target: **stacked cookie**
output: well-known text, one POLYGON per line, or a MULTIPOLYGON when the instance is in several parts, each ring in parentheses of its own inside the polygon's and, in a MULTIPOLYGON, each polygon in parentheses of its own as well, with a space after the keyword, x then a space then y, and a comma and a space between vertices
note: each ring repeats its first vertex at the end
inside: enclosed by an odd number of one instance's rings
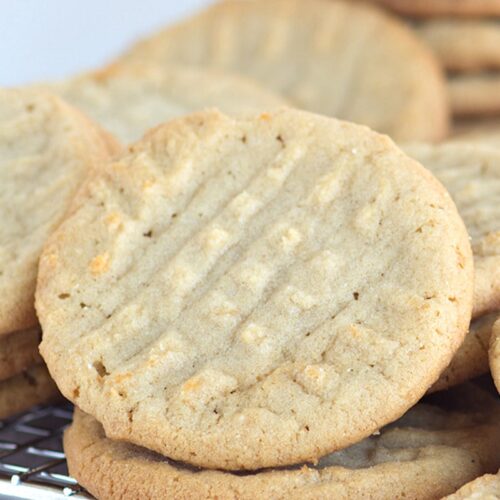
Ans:
POLYGON ((440 140, 446 136, 449 128, 449 112, 442 70, 432 53, 405 25, 372 6, 348 1, 315 0, 311 3, 300 0, 272 0, 267 2, 238 0, 217 3, 199 14, 138 43, 121 58, 121 62, 150 61, 163 65, 175 63, 238 73, 251 78, 286 97, 292 105, 310 111, 367 125, 398 140, 440 140))
POLYGON ((42 371, 54 395, 55 388, 36 349, 43 329, 40 351, 60 392, 76 405, 74 421, 64 440, 70 473, 96 498, 431 498, 495 488, 500 460, 500 405, 493 386, 469 381, 490 370, 500 388, 500 152, 492 143, 436 142, 448 137, 449 111, 444 75, 433 52, 406 25, 374 6, 339 0, 243 0, 220 3, 135 45, 112 65, 62 82, 0 92, 0 207, 5 223, 0 230, 0 279, 6 299, 0 305, 6 355, 0 369, 7 377, 30 368, 24 379, 38 383, 42 371), (401 149, 381 131, 403 144, 401 149))
POLYGON ((458 118, 473 118, 479 120, 485 118, 498 117, 500 113, 500 75, 498 71, 500 67, 500 20, 482 19, 462 19, 447 18, 445 19, 434 19, 423 22, 417 29, 419 34, 434 50, 449 73, 448 81, 451 104, 454 115, 458 118))
POLYGON ((489 361, 492 374, 495 384, 500 393, 500 322, 496 321, 493 327, 490 340, 489 355, 489 361))
POLYGON ((426 21, 417 28, 419 33, 434 50, 449 73, 448 81, 452 108, 454 115, 458 118, 489 118, 500 115, 500 74, 498 70, 500 66, 500 21, 487 19, 437 19, 426 21))
MULTIPOLYGON (((491 439, 499 440, 498 427, 486 418, 484 402, 479 413, 459 411, 442 408, 436 405, 419 403, 394 425, 342 451, 325 456, 315 465, 266 470, 249 473, 236 473, 193 468, 124 442, 108 439, 97 421, 77 409, 72 427, 65 434, 65 447, 69 463, 82 482, 99 498, 280 498, 307 499, 330 498, 348 499, 357 498, 439 498, 466 481, 472 481, 450 498, 498 498, 498 475, 486 475, 474 480, 487 464, 492 468, 498 465, 495 455, 497 449, 491 443, 491 439), (472 491, 492 496, 467 497, 472 491)), ((478 391, 468 386, 467 391, 478 391)))
POLYGON ((478 0, 373 0, 382 5, 405 17, 411 21, 419 35, 433 50, 448 74, 448 86, 452 112, 457 121, 456 130, 460 132, 478 127, 495 130, 497 142, 500 131, 500 2, 493 0, 482 1, 478 0))
POLYGON ((48 90, 56 93, 70 103, 82 110, 89 116, 108 130, 122 142, 127 143, 140 139, 145 131, 175 117, 208 107, 214 107, 230 114, 235 114, 258 110, 265 110, 287 105, 287 100, 247 78, 220 72, 176 65, 160 65, 142 62, 135 62, 130 64, 116 63, 102 70, 83 74, 69 80, 45 86, 48 90))
POLYGON ((81 111, 105 126, 125 143, 141 134, 145 130, 172 117, 205 106, 215 106, 234 113, 258 109, 269 109, 286 104, 285 100, 243 78, 178 67, 163 68, 142 64, 133 64, 124 68, 117 66, 77 77, 64 83, 46 85, 20 90, 0 90, 0 163, 2 226, 0 236, 0 285, 3 297, 0 303, 0 418, 5 418, 38 404, 58 399, 60 395, 40 356, 38 348, 41 338, 41 330, 35 313, 34 294, 40 253, 47 238, 62 221, 74 197, 89 173, 121 149, 114 137, 83 115, 81 111), (66 102, 59 99, 55 94, 62 96, 66 102), (75 104, 79 110, 65 103, 75 104))
POLYGON ((0 399, 0 416, 4 418, 37 404, 57 398, 58 392, 47 371, 38 352, 41 333, 35 313, 34 295, 39 257, 46 239, 61 221, 77 189, 93 165, 109 157, 109 152, 115 148, 114 142, 78 112, 53 96, 40 92, 24 90, 2 90, 0 94, 0 215, 2 222, 0 229, 0 399))
POLYGON ((450 365, 433 388, 435 390, 444 389, 489 371, 488 348, 493 327, 500 314, 500 235, 499 231, 500 211, 500 155, 498 150, 482 145, 463 142, 450 142, 437 145, 412 145, 405 148, 408 154, 420 161, 441 181, 451 194, 465 223, 470 236, 474 255, 475 277, 474 302, 471 325, 467 337, 450 365))
POLYGON ((464 500, 476 498, 492 499, 494 500, 497 498, 500 491, 500 471, 495 475, 489 474, 481 477, 467 484, 455 493, 447 497, 448 500, 464 500))
POLYGON ((41 351, 62 392, 88 414, 79 414, 65 441, 71 471, 92 492, 102 498, 147 495, 242 497, 351 495, 360 482, 372 491, 375 482, 393 489, 392 469, 405 475, 400 491, 414 492, 423 487, 422 467, 432 470, 436 463, 450 464, 450 473, 425 476, 430 495, 450 493, 467 480, 497 467, 498 411, 496 400, 482 407, 481 416, 469 416, 447 409, 428 436, 426 407, 416 406, 397 426, 396 434, 383 430, 381 438, 368 438, 411 408, 444 370, 466 333, 472 308, 472 258, 465 228, 447 192, 424 168, 400 152, 389 139, 362 127, 290 109, 236 118, 214 111, 200 112, 158 127, 90 178, 70 217, 49 239, 41 258, 36 307, 44 329, 41 351), (305 461, 320 465, 273 472, 242 472, 300 464, 305 461), (152 482, 134 480, 150 467, 152 482), (403 430, 408 425, 422 427, 421 434, 403 430), (458 426, 451 436, 437 429, 458 426), (380 458, 370 458, 372 448, 379 450, 380 458), (332 454, 358 442, 352 450, 332 454), (400 462, 411 461, 408 471, 400 462))
POLYGON ((426 145, 413 145, 406 148, 408 153, 418 159, 442 181, 454 198, 473 238, 475 234, 476 274, 475 303, 470 331, 453 361, 431 390, 441 390, 489 371, 488 352, 493 325, 498 316, 500 291, 498 264, 498 220, 500 164, 497 150, 500 145, 500 122, 498 118, 496 80, 495 72, 500 66, 500 30, 497 20, 500 7, 499 2, 471 2, 425 1, 407 2, 403 0, 377 0, 376 2, 408 19, 419 35, 432 49, 447 72, 451 107, 454 117, 453 129, 454 141, 437 147, 426 145), (484 244, 489 250, 480 249, 484 244))

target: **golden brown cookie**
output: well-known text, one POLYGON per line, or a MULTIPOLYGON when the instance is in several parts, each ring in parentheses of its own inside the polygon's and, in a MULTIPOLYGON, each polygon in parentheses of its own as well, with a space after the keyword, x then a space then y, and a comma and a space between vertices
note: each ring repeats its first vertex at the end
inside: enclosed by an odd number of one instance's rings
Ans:
POLYGON ((492 332, 490 339, 489 360, 492 376, 498 391, 500 394, 500 320, 494 324, 492 332))
POLYGON ((470 17, 495 16, 500 16, 500 0, 370 0, 373 2, 391 9, 400 14, 416 17, 433 17, 437 16, 470 17))
POLYGON ((34 295, 39 256, 46 239, 61 222, 68 207, 78 189, 84 181, 88 172, 110 158, 110 151, 119 149, 109 136, 101 132, 85 117, 55 96, 42 91, 32 90, 0 89, 0 310, 0 335, 36 327, 37 323, 34 307, 34 295))
POLYGON ((20 412, 25 411, 35 405, 52 402, 62 398, 55 384, 51 378, 45 365, 40 364, 31 367, 16 375, 0 382, 0 419, 7 418, 20 412))
POLYGON ((216 3, 197 15, 139 42, 121 60, 153 61, 165 65, 178 63, 239 73, 254 79, 290 100, 293 105, 303 109, 366 125, 400 140, 439 140, 445 137, 449 128, 447 91, 441 69, 434 55, 405 24, 366 4, 337 0, 277 0, 255 1, 240 0, 216 3))
POLYGON ((132 441, 184 461, 216 468, 256 468, 313 459, 362 439, 412 406, 444 370, 463 340, 470 321, 473 279, 471 251, 466 230, 446 190, 421 165, 404 155, 389 138, 363 127, 292 109, 235 118, 213 111, 194 114, 159 127, 93 177, 72 216, 53 234, 41 258, 36 307, 44 331, 41 352, 62 392, 103 424, 110 437, 132 441))
POLYGON ((465 485, 453 494, 446 497, 446 500, 500 500, 500 471, 496 474, 486 474, 465 485))
POLYGON ((430 389, 431 392, 443 390, 471 379, 488 372, 489 371, 488 354, 489 345, 494 323, 499 317, 499 313, 495 312, 481 317, 472 322, 468 333, 465 338, 464 342, 456 353, 450 364, 442 374, 438 380, 430 389))
POLYGON ((471 238, 475 262, 475 284, 473 317, 478 317, 488 312, 500 310, 500 151, 486 145, 462 142, 451 142, 438 145, 418 144, 405 146, 405 151, 419 161, 435 175, 449 191, 465 223, 471 238))
POLYGON ((452 140, 459 141, 469 142, 488 145, 500 149, 500 118, 491 117, 489 118, 480 117, 459 120, 461 119, 455 121, 453 125, 452 140))
POLYGON ((492 19, 459 19, 447 18, 427 20, 416 27, 418 33, 430 46, 446 69, 461 72, 472 72, 500 68, 500 21, 492 19))
POLYGON ((30 329, 0 336, 0 381, 11 377, 34 365, 42 362, 38 349, 41 338, 41 332, 39 327, 30 329))
POLYGON ((234 114, 252 111, 263 111, 286 105, 286 100, 248 79, 238 76, 196 68, 150 64, 136 62, 125 64, 114 64, 100 71, 83 74, 71 79, 48 87, 70 103, 82 110, 125 143, 140 139, 147 130, 159 124, 181 115, 211 107, 215 107, 229 114, 234 114))
POLYGON ((458 74, 449 77, 448 84, 451 106, 453 115, 459 117, 492 117, 500 114, 500 72, 490 72, 492 73, 466 74, 458 74))
POLYGON ((435 499, 451 493, 466 482, 499 466, 500 461, 496 445, 500 437, 498 408, 476 414, 464 413, 464 405, 461 411, 451 411, 420 403, 409 411, 404 417, 378 433, 342 451, 323 457, 317 465, 305 464, 283 469, 268 469, 254 473, 228 472, 192 468, 138 447, 106 438, 101 425, 90 416, 76 409, 72 426, 65 432, 64 445, 70 473, 97 498, 109 500, 132 498, 154 499, 159 498, 179 499, 186 498, 249 499, 262 498, 285 499, 351 499, 355 498, 420 500, 435 499))

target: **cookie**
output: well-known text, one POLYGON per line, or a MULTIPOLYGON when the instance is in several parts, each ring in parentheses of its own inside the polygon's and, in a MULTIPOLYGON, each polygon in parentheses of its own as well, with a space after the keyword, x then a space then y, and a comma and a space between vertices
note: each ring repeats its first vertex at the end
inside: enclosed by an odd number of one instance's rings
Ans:
POLYGON ((267 498, 282 499, 350 499, 354 498, 393 499, 435 499, 453 492, 464 483, 498 466, 500 462, 496 453, 495 438, 500 439, 499 423, 487 415, 452 412, 421 403, 414 407, 401 419, 378 433, 345 450, 323 457, 317 465, 304 464, 284 469, 270 469, 253 473, 235 473, 193 468, 148 451, 143 448, 107 438, 101 426, 96 420, 77 409, 71 427, 65 432, 64 445, 70 473, 89 491, 98 498, 106 499, 137 498, 194 498, 243 499, 267 498))
POLYGON ((4 380, 13 376, 34 365, 42 362, 38 349, 41 338, 41 330, 36 326, 35 328, 0 336, 0 381, 4 380))
POLYGON ((496 312, 481 317, 472 322, 468 333, 465 338, 464 342, 456 353, 447 369, 443 372, 438 380, 430 389, 431 392, 443 390, 471 379, 481 375, 489 371, 488 354, 488 348, 492 331, 493 325, 500 316, 500 313, 496 312))
POLYGON ((496 474, 486 474, 466 484, 453 494, 446 497, 446 500, 500 500, 500 471, 496 474))
POLYGON ((484 70, 500 68, 500 22, 489 19, 457 19, 448 18, 428 20, 416 27, 418 33, 429 45, 437 55, 442 64, 449 70, 463 72, 473 72, 484 70))
POLYGON ((435 146, 422 144, 406 146, 404 151, 419 161, 435 175, 449 191, 465 223, 471 238, 475 264, 475 283, 473 317, 478 317, 488 312, 500 310, 500 152, 493 148, 478 144, 468 144, 464 142, 450 142, 435 146))
POLYGON ((109 437, 132 441, 176 459, 208 467, 249 469, 313 459, 357 441, 407 411, 439 376, 463 340, 469 323, 472 297, 472 262, 467 232, 447 192, 425 169, 402 153, 389 138, 367 128, 292 109, 233 119, 216 111, 200 112, 159 127, 93 178, 80 205, 51 238, 41 258, 36 307, 44 332, 40 351, 63 394, 103 423, 109 437))
POLYGON ((45 365, 38 364, 6 380, 0 381, 0 419, 7 418, 18 413, 25 411, 35 405, 52 402, 61 398, 59 391, 50 376, 45 365))
POLYGON ((383 6, 389 8, 398 13, 412 17, 421 17, 425 18, 439 16, 475 17, 486 16, 500 16, 500 0, 370 0, 373 2, 383 6))
POLYGON ((480 117, 495 116, 500 114, 500 72, 457 75, 450 77, 448 83, 451 107, 454 115, 460 117, 480 117))
POLYGON ((500 394, 500 321, 497 321, 494 325, 490 339, 489 358, 490 368, 495 385, 500 394))
POLYGON ((140 63, 116 64, 97 72, 84 74, 62 83, 49 87, 70 103, 84 111, 93 119, 102 125, 124 143, 128 143, 141 137, 150 128, 178 116, 209 107, 215 107, 229 114, 253 111, 263 111, 288 104, 285 100, 246 78, 201 69, 140 63))
POLYGON ((61 221, 68 206, 89 171, 110 157, 110 152, 117 149, 110 136, 102 134, 85 117, 53 95, 41 91, 29 90, 0 89, 0 218, 2 222, 0 226, 0 335, 35 327, 37 323, 34 307, 34 296, 38 259, 46 239, 61 221))
POLYGON ((496 148, 500 148, 500 119, 496 118, 483 118, 472 119, 458 120, 454 123, 453 128, 452 139, 462 141, 478 143, 482 143, 496 148))
POLYGON ((446 86, 440 67, 432 53, 404 23, 390 17, 380 10, 364 4, 335 0, 283 0, 217 2, 198 15, 165 30, 139 43, 122 57, 126 60, 149 60, 164 64, 178 63, 225 70, 250 77, 289 99, 292 104, 303 109, 366 125, 400 140, 439 140, 447 136, 449 111, 446 86))

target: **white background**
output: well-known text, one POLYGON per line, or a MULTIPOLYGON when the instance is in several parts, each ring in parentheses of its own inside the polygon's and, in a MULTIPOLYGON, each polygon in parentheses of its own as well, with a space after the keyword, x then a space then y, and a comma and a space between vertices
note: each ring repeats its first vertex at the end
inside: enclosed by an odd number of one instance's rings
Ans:
POLYGON ((8 86, 59 79, 84 70, 97 67, 111 60, 136 39, 164 26, 168 23, 179 19, 208 4, 211 0, 0 0, 0 86, 8 86))

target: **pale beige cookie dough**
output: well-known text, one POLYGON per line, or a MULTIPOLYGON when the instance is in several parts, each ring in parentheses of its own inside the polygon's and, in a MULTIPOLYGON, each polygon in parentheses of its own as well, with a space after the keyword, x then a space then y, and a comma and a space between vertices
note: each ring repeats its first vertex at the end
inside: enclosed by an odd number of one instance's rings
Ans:
POLYGON ((41 259, 36 306, 44 333, 40 350, 62 392, 103 424, 109 437, 136 442, 176 459, 208 467, 249 469, 314 459, 362 439, 412 406, 444 370, 463 340, 470 321, 473 279, 472 258, 467 232, 447 191, 421 165, 404 155, 389 138, 359 126, 292 109, 233 119, 214 110, 195 114, 159 127, 93 177, 73 214, 51 237, 41 259))
POLYGON ((497 389, 500 394, 500 320, 495 323, 490 340, 489 359, 490 367, 493 379, 495 383, 497 389))
POLYGON ((38 349, 41 338, 41 332, 39 327, 35 327, 30 329, 0 336, 0 381, 8 378, 34 365, 42 362, 38 349))
POLYGON ((500 115, 500 71, 490 72, 492 73, 466 74, 459 74, 448 77, 448 86, 451 106, 453 115, 459 117, 491 117, 500 115))
POLYGON ((430 389, 431 392, 443 390, 471 379, 488 372, 489 371, 488 354, 488 350, 493 327, 496 320, 500 317, 500 313, 496 312, 481 317, 473 321, 465 338, 464 342, 454 356, 450 364, 442 374, 438 380, 430 389))
POLYGON ((136 44, 121 60, 153 61, 162 64, 179 63, 229 71, 250 77, 289 99, 292 104, 303 109, 366 125, 400 140, 440 140, 446 136, 449 128, 449 111, 447 91, 442 71, 432 51, 402 22, 385 14, 382 10, 361 3, 336 0, 277 0, 255 1, 240 0, 216 3, 197 15, 136 44))
POLYGON ((453 494, 446 497, 446 500, 500 500, 500 471, 496 474, 486 474, 466 484, 453 494))
POLYGON ((35 327, 37 323, 34 307, 34 295, 39 256, 46 239, 59 224, 76 192, 83 182, 88 172, 110 158, 111 151, 116 151, 117 147, 110 136, 101 132, 85 117, 55 96, 44 91, 30 90, 0 89, 0 331, 0 335, 35 327))
POLYGON ((439 145, 416 144, 403 147, 407 153, 419 161, 435 175, 449 191, 467 227, 471 240, 475 263, 475 284, 473 317, 478 317, 488 312, 500 310, 500 151, 487 145, 471 144, 464 142, 450 142, 439 145))
POLYGON ((215 107, 229 114, 234 114, 251 111, 263 111, 286 105, 286 100, 246 78, 214 71, 176 66, 169 66, 136 62, 127 64, 116 64, 99 71, 80 75, 72 79, 50 86, 50 89, 62 96, 70 103, 79 108, 125 143, 139 139, 150 128, 178 116, 209 107, 215 107))
POLYGON ((418 33, 433 50, 447 70, 462 72, 471 72, 492 69, 500 69, 500 20, 490 19, 461 19, 448 18, 427 20, 416 27, 418 33))
POLYGON ((465 483, 500 465, 496 445, 500 437, 497 409, 489 415, 485 412, 474 414, 445 411, 433 406, 418 404, 401 419, 379 433, 342 451, 323 457, 316 466, 310 464, 281 469, 269 469, 251 474, 214 471, 192 468, 148 451, 143 448, 106 438, 101 425, 90 416, 76 409, 72 426, 65 432, 64 445, 70 473, 89 491, 99 499, 112 500, 130 498, 154 499, 159 498, 179 499, 183 498, 250 499, 262 498, 285 499, 352 499, 356 498, 422 500, 439 498, 452 492, 465 483))
POLYGON ((50 376, 45 365, 41 364, 31 367, 8 379, 0 381, 0 419, 7 418, 16 414, 27 410, 35 405, 46 403, 53 402, 61 398, 59 391, 50 376))

